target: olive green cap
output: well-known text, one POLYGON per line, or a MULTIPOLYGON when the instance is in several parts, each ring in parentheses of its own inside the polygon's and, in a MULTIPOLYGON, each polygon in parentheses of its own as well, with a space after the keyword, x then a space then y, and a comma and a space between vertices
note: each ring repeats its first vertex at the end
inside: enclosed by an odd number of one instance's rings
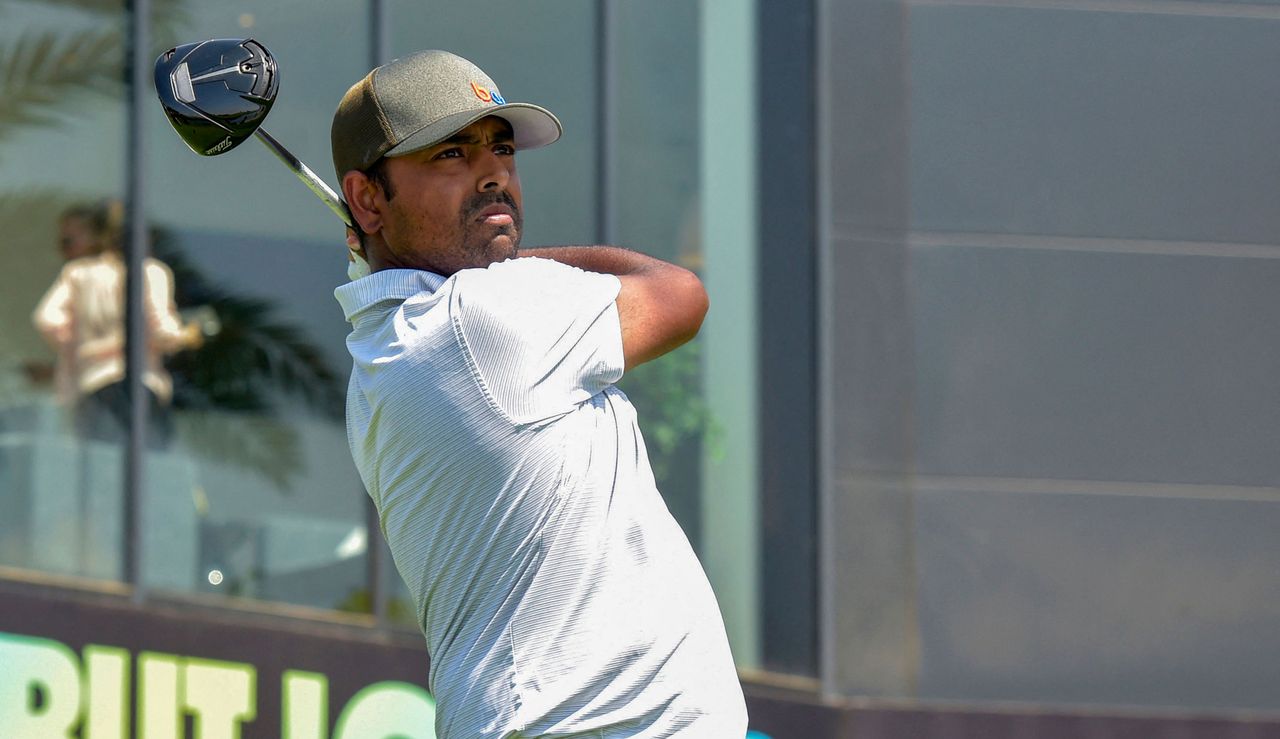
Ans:
POLYGON ((486 116, 499 116, 511 124, 516 150, 536 148, 555 142, 563 132, 559 120, 546 109, 529 103, 507 102, 494 82, 472 62, 446 51, 430 50, 418 52, 377 67, 347 91, 335 112, 331 130, 332 155, 339 182, 348 170, 366 170, 383 156, 399 156, 430 147, 486 116))

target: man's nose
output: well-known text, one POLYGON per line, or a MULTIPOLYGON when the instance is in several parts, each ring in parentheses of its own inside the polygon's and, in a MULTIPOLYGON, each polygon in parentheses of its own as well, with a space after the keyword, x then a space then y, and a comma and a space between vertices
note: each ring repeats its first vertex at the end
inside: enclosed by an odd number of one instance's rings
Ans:
POLYGON ((493 152, 486 152, 478 157, 477 166, 479 170, 478 185, 477 189, 482 192, 491 191, 500 191, 505 189, 510 178, 510 172, 505 161, 493 152))

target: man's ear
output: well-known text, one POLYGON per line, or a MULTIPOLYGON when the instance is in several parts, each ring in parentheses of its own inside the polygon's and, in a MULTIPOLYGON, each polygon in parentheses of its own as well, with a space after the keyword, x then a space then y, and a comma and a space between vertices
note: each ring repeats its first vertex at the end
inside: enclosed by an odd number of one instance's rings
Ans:
POLYGON ((378 186, 360 170, 350 170, 343 176, 341 184, 344 197, 357 224, 366 234, 373 234, 380 230, 382 223, 382 215, 377 202, 378 186))

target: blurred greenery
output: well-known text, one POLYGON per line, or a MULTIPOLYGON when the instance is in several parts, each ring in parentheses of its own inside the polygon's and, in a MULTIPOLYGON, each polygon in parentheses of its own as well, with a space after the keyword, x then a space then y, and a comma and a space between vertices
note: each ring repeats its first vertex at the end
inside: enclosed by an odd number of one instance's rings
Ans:
POLYGON ((277 317, 278 307, 267 300, 237 295, 207 279, 186 257, 168 233, 154 229, 152 239, 153 255, 168 265, 174 274, 176 302, 180 308, 201 307, 215 314, 221 329, 198 348, 170 356, 167 364, 174 379, 173 408, 184 412, 175 415, 183 438, 200 441, 191 445, 193 453, 211 460, 230 462, 257 472, 283 492, 291 491, 293 478, 303 470, 297 429, 277 415, 284 404, 299 400, 303 408, 341 424, 345 411, 345 380, 328 365, 321 350, 310 341, 303 329, 277 317))
POLYGON ((175 277, 175 299, 179 308, 206 307, 215 313, 221 326, 219 333, 207 339, 201 348, 174 355, 168 364, 175 377, 174 404, 178 407, 192 409, 213 409, 270 414, 279 408, 282 401, 299 400, 309 409, 329 419, 342 422, 345 408, 345 379, 326 363, 323 353, 299 327, 277 317, 278 306, 267 300, 238 295, 208 280, 185 255, 169 234, 155 229, 152 239, 152 254, 170 267, 175 277))
MULTIPOLYGON (((387 618, 389 622, 411 626, 416 626, 418 622, 413 613, 412 604, 405 598, 392 596, 387 599, 387 618)), ((346 597, 335 606, 337 610, 355 613, 371 613, 373 609, 369 588, 359 587, 351 590, 346 597)))
POLYGON ((701 390, 702 374, 702 343, 697 339, 658 359, 630 370, 618 384, 638 409, 639 419, 659 489, 666 491, 677 471, 675 461, 677 453, 689 445, 705 445, 713 454, 718 447, 718 432, 701 390))
MULTIPOLYGON (((38 3, 27 0, 0 0, 0 20, 15 4, 66 9, 83 21, 82 28, 60 24, 49 28, 26 28, 11 38, 0 37, 0 141, 24 127, 58 125, 66 113, 74 108, 79 96, 88 95, 118 99, 124 92, 125 29, 127 19, 121 0, 44 0, 38 3)), ((187 17, 182 0, 152 0, 153 39, 171 39, 187 17)))

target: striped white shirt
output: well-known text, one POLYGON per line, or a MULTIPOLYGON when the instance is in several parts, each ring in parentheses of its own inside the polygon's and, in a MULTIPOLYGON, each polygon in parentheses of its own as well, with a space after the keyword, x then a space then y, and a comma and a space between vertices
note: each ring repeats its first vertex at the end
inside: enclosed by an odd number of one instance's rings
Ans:
POLYGON ((613 384, 621 377, 624 360, 616 301, 620 281, 539 258, 520 258, 444 277, 423 271, 386 269, 334 291, 353 327, 347 343, 354 362, 347 403, 349 443, 358 469, 375 504, 398 570, 412 592, 431 658, 430 686, 438 705, 436 732, 443 739, 555 736, 741 738, 746 732, 745 706, 715 597, 692 548, 657 491, 633 407, 613 384))

